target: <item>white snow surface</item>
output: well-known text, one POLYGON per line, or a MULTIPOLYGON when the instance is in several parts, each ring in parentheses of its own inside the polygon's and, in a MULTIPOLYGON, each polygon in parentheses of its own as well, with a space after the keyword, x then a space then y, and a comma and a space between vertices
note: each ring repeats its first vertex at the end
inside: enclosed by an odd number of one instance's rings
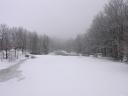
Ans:
POLYGON ((12 66, 16 64, 22 60, 26 58, 25 57, 21 57, 21 58, 14 61, 4 60, 0 60, 0 70, 3 69, 5 69, 12 66))
POLYGON ((30 59, 20 66, 20 69, 24 78, 24 79, 19 81, 18 78, 12 79, 5 82, 1 82, 0 85, 0 96, 128 96, 128 65, 126 64, 111 61, 93 58, 94 57, 86 57, 78 56, 80 57, 74 56, 62 56, 44 55, 42 56, 36 56, 39 58, 34 59, 30 59))
MULTIPOLYGON (((16 64, 22 60, 25 59, 24 53, 23 55, 21 51, 17 51, 18 60, 14 55, 15 55, 15 52, 12 52, 15 50, 12 49, 8 55, 9 55, 9 57, 6 61, 6 59, 3 59, 3 55, 1 51, 0 54, 0 70, 3 69, 5 69, 16 64)), ((4 52, 3 50, 4 54, 6 53, 4 52)))

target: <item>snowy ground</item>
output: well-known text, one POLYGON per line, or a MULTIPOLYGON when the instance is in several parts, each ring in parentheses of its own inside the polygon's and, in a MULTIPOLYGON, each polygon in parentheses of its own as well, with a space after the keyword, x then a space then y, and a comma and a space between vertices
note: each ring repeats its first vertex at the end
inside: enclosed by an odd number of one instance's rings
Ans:
POLYGON ((1 96, 128 96, 128 65, 110 61, 98 59, 90 57, 85 57, 79 56, 81 57, 73 56, 53 56, 47 55, 49 56, 38 56, 38 58, 34 59, 30 59, 20 66, 19 69, 17 66, 16 72, 20 72, 22 71, 19 76, 14 79, 9 80, 5 82, 0 82, 0 92, 1 96))
POLYGON ((3 56, 3 52, 5 54, 5 52, 3 51, 1 52, 0 53, 0 70, 3 69, 5 69, 18 63, 22 60, 26 58, 25 57, 22 53, 21 51, 17 51, 16 57, 17 56, 16 58, 15 56, 15 52, 10 51, 10 53, 8 53, 8 59, 7 60, 2 58, 4 57, 5 59, 5 55, 3 56))

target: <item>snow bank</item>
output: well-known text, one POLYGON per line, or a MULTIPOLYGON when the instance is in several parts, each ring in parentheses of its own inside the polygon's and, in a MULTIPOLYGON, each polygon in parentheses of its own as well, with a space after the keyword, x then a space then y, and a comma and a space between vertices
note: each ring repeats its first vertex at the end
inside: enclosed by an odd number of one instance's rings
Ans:
POLYGON ((39 58, 33 59, 28 59, 26 63, 22 65, 20 69, 25 78, 22 81, 18 82, 17 79, 11 80, 7 82, 1 83, 0 90, 1 96, 128 96, 128 65, 110 61, 106 60, 96 59, 97 58, 78 56, 80 57, 74 56, 58 56, 48 55, 45 55, 41 56, 36 56, 39 58))
POLYGON ((14 55, 14 51, 12 54, 11 50, 8 54, 8 56, 9 56, 7 60, 3 58, 5 56, 2 56, 2 52, 0 52, 0 70, 3 69, 5 69, 11 66, 16 64, 22 60, 25 59, 25 55, 24 54, 23 55, 21 51, 17 51, 16 58, 14 55))

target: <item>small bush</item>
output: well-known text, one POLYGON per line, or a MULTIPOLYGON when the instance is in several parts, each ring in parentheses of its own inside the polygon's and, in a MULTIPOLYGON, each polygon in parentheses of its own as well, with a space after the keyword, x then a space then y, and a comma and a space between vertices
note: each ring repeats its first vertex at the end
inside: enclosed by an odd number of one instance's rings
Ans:
POLYGON ((35 56, 31 56, 32 59, 35 59, 37 57, 35 56))

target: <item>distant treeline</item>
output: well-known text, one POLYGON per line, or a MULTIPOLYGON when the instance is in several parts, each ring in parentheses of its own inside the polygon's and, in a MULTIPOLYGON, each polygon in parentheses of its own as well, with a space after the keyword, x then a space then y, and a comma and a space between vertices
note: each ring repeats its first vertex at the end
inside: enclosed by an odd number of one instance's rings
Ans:
POLYGON ((19 27, 18 28, 16 27, 11 28, 6 25, 0 25, 0 50, 3 51, 3 49, 6 53, 6 58, 8 58, 8 52, 10 49, 19 50, 19 49, 23 51, 22 52, 26 51, 31 53, 34 54, 48 54, 49 50, 52 51, 60 49, 69 51, 69 52, 73 51, 84 55, 95 55, 95 56, 100 53, 102 56, 107 57, 111 57, 118 60, 123 60, 124 56, 128 61, 128 1, 126 0, 112 0, 107 4, 106 4, 102 12, 99 13, 94 19, 91 26, 85 34, 81 34, 76 37, 76 39, 74 39, 66 41, 60 40, 55 38, 49 39, 49 37, 45 35, 39 35, 35 33, 37 32, 31 32, 23 28, 19 27))
POLYGON ((128 58, 128 1, 126 0, 112 0, 107 4, 106 4, 102 12, 99 13, 94 19, 91 26, 90 27, 88 31, 84 34, 78 35, 75 41, 74 42, 74 47, 73 47, 76 52, 81 53, 86 55, 102 53, 103 56, 111 57, 118 60, 123 60, 124 56, 126 58, 128 58))
POLYGON ((11 49, 14 49, 15 51, 15 55, 17 51, 18 50, 22 50, 23 54, 25 52, 29 52, 33 54, 48 54, 49 48, 49 40, 48 36, 44 35, 39 35, 35 32, 31 32, 21 27, 13 27, 11 28, 6 25, 2 24, 0 26, 0 51, 4 53, 6 55, 4 56, 7 60, 8 58, 8 54, 11 49))

